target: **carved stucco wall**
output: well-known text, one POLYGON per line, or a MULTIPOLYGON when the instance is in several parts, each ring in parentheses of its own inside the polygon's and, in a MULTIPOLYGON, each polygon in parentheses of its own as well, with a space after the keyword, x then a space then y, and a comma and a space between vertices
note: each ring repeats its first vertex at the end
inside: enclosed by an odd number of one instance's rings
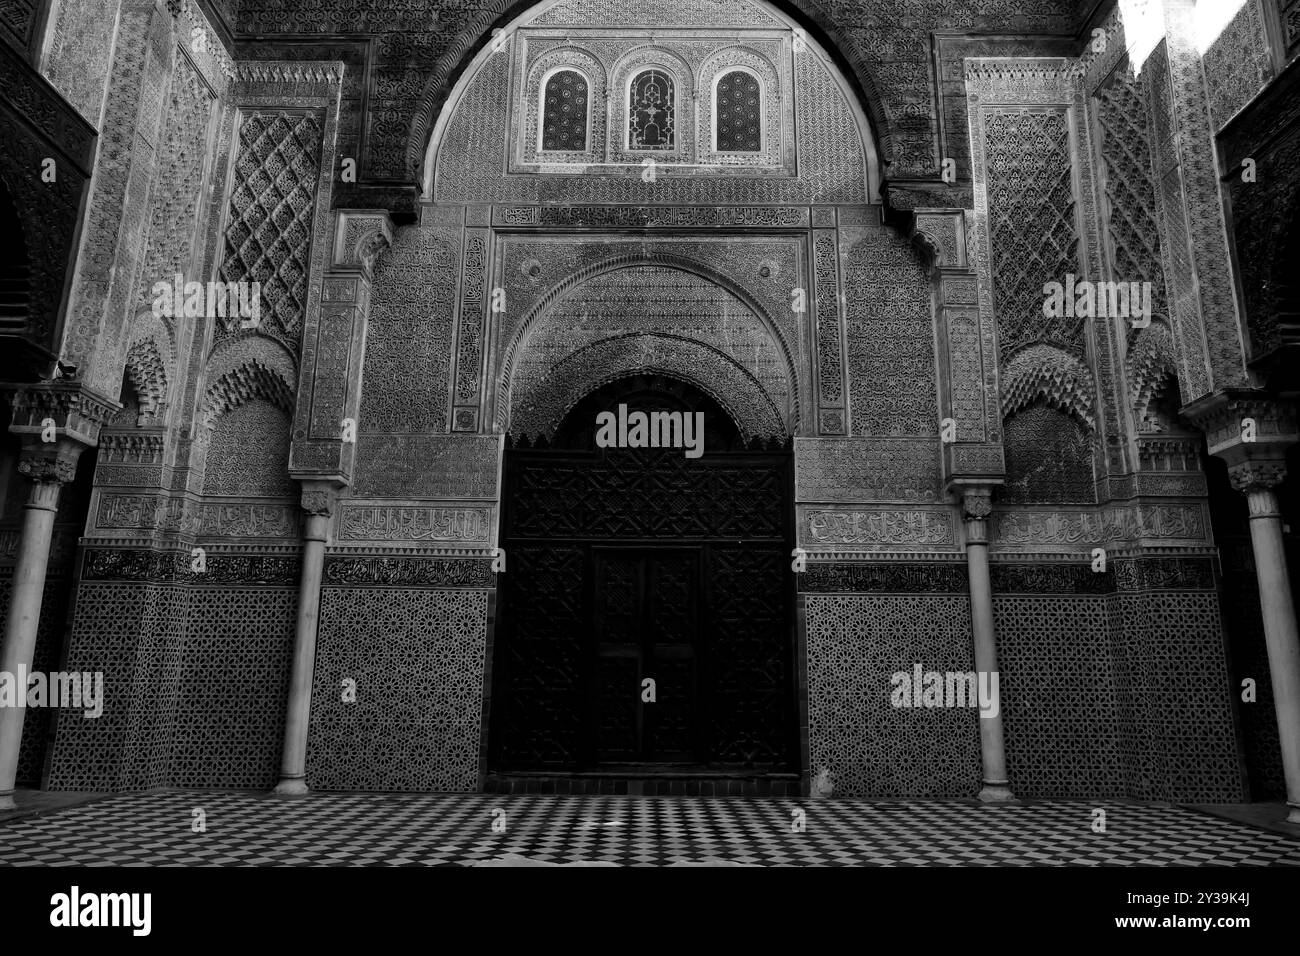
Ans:
MULTIPOLYGON (((461 94, 443 132, 435 158, 433 199, 448 202, 670 202, 759 203, 790 202, 859 203, 869 201, 868 164, 849 95, 827 64, 809 46, 792 53, 788 44, 769 53, 774 60, 793 56, 793 109, 782 122, 797 122, 798 175, 764 175, 778 170, 718 170, 699 163, 691 176, 674 175, 672 162, 689 161, 694 157, 661 157, 656 161, 669 164, 654 182, 643 181, 640 155, 612 154, 607 163, 627 163, 626 167, 609 166, 598 174, 566 175, 554 172, 536 176, 504 174, 511 128, 500 121, 511 114, 510 47, 504 47, 480 65, 461 94)), ((665 40, 655 46, 680 59, 683 73, 707 62, 712 53, 736 49, 734 39, 665 40)), ((586 41, 574 48, 600 60, 609 71, 636 45, 631 37, 604 42, 586 41)), ((618 122, 622 112, 612 107, 611 122, 618 122)), ((780 101, 789 104, 789 93, 780 101)))
MULTIPOLYGON (((411 226, 396 231, 392 248, 379 260, 371 293, 371 307, 365 352, 365 376, 358 429, 361 434, 441 433, 447 429, 448 382, 459 240, 456 230, 411 226)), ((360 472, 383 465, 366 455, 357 456, 360 472)))
MULTIPOLYGON (((1017 793, 1161 795, 1187 792, 1204 799, 1236 799, 1242 792, 1231 707, 1223 702, 1226 671, 1214 578, 1209 571, 1210 532, 1197 454, 1174 439, 1162 446, 1138 435, 1167 426, 1152 409, 1158 395, 1177 384, 1168 313, 1154 136, 1149 133, 1149 75, 1136 82, 1124 61, 1122 27, 1114 14, 1103 23, 1105 52, 1086 51, 1081 60, 980 60, 967 62, 976 200, 977 240, 990 242, 989 288, 998 326, 1008 474, 992 522, 995 597, 1009 769, 1017 793), (1079 278, 1152 282, 1154 322, 1137 330, 1128 323, 1046 318, 1042 311, 1044 282, 1064 282, 1070 272, 1079 278), (1199 709, 1206 737, 1194 736, 1167 714, 1162 687, 1175 687, 1199 709), (1119 563, 1110 571, 1095 573, 1086 560, 1092 542, 1119 563), (1188 623, 1176 642, 1148 606, 1188 623), (1169 648, 1174 642, 1195 666, 1182 670, 1169 648), (1074 695, 1054 685, 1061 674, 1076 675, 1060 683, 1089 691, 1074 695), (1179 769, 1184 762, 1201 767, 1200 779, 1179 769), (1035 555, 1035 565, 1015 564, 1026 551, 1035 555)), ((1185 343, 1184 362, 1205 361, 1205 344, 1185 343)))
MULTIPOLYGON (((236 30, 245 35, 380 34, 379 49, 374 68, 373 108, 387 120, 372 127, 362 148, 364 175, 381 180, 415 181, 432 123, 464 61, 488 39, 489 28, 528 11, 530 3, 500 0, 473 10, 413 0, 362 6, 340 0, 248 0, 240 5, 236 30)), ((868 98, 884 158, 895 162, 894 175, 936 174, 939 161, 933 150, 934 117, 930 75, 932 59, 927 37, 931 30, 1073 34, 1080 14, 1073 0, 914 0, 890 4, 860 3, 844 7, 820 0, 785 5, 795 18, 826 38, 828 46, 839 49, 868 98)), ((753 4, 708 2, 619 5, 601 1, 587 4, 565 3, 543 14, 546 24, 601 24, 654 28, 671 21, 696 26, 754 23, 771 16, 771 8, 753 4)))
POLYGON ((1271 59, 1267 51, 1268 40, 1265 29, 1265 4, 1275 4, 1278 0, 1246 0, 1231 21, 1205 52, 1202 63, 1205 75, 1212 126, 1217 131, 1262 88, 1273 72, 1271 59))
MULTIPOLYGON (((125 356, 133 342, 131 327, 155 281, 173 278, 161 270, 188 265, 206 229, 194 226, 212 146, 210 125, 215 101, 223 95, 234 69, 202 12, 188 0, 164 8, 132 1, 117 20, 112 67, 103 106, 104 123, 115 131, 102 139, 95 160, 96 174, 89 202, 62 346, 63 357, 79 366, 86 383, 106 394, 116 395, 125 356)), ((112 28, 97 23, 100 34, 112 28)))
POLYGON ((846 326, 849 399, 852 435, 897 438, 930 438, 938 435, 938 407, 934 350, 934 328, 930 283, 920 254, 890 227, 867 223, 840 226, 840 258, 846 326))
POLYGON ((244 497, 269 496, 292 498, 296 487, 287 474, 290 424, 288 413, 265 399, 256 399, 227 412, 215 424, 206 462, 204 494, 244 497))
POLYGON ((1213 144, 1214 124, 1210 94, 1196 44, 1190 4, 1179 2, 1166 5, 1166 40, 1153 52, 1144 71, 1150 115, 1153 165, 1158 185, 1157 199, 1163 223, 1165 272, 1169 287, 1171 316, 1180 346, 1180 382, 1186 402, 1217 389, 1245 384, 1245 338, 1239 316, 1215 149, 1213 144))
MULTIPOLYGON (((843 415, 840 426, 856 438, 840 440, 801 438, 796 446, 801 498, 800 538, 834 552, 910 552, 928 561, 915 571, 915 580, 886 586, 888 600, 868 594, 809 599, 810 656, 816 649, 822 676, 810 684, 810 700, 818 701, 816 751, 845 774, 850 790, 900 794, 917 779, 905 774, 874 790, 878 770, 915 757, 924 730, 898 723, 899 714, 883 711, 874 716, 895 722, 894 732, 864 743, 849 739, 862 720, 827 703, 842 674, 827 673, 845 641, 869 646, 883 631, 879 622, 910 620, 918 611, 940 617, 955 628, 935 654, 963 666, 969 646, 960 577, 949 582, 954 566, 933 560, 960 548, 955 516, 938 486, 937 397, 930 282, 920 255, 896 232, 877 224, 874 209, 841 209, 838 214, 796 207, 719 212, 707 203, 850 201, 859 189, 854 176, 816 180, 821 142, 807 141, 809 180, 757 179, 739 187, 740 177, 691 182, 666 178, 654 191, 638 177, 514 177, 470 171, 466 164, 450 198, 527 203, 565 198, 597 202, 674 200, 696 204, 683 214, 648 205, 627 207, 507 206, 485 213, 427 206, 423 223, 398 230, 393 247, 381 257, 372 292, 358 452, 359 466, 353 497, 342 501, 337 522, 340 543, 330 558, 346 563, 328 589, 332 618, 322 624, 322 653, 334 671, 319 676, 318 698, 334 703, 339 675, 352 669, 369 676, 377 690, 364 711, 354 713, 322 709, 313 712, 312 772, 315 786, 472 789, 481 729, 468 700, 480 691, 491 582, 477 561, 454 573, 441 568, 437 552, 454 550, 480 556, 494 538, 499 441, 487 434, 492 419, 476 417, 490 402, 507 348, 521 325, 537 312, 539 334, 522 347, 516 368, 533 394, 565 353, 607 338, 615 326, 597 317, 565 343, 545 335, 547 315, 570 322, 579 316, 563 311, 584 299, 557 296, 539 313, 535 306, 589 263, 611 254, 624 257, 621 272, 652 268, 660 279, 672 269, 653 257, 671 253, 704 262, 730 277, 735 290, 689 281, 708 305, 693 316, 699 348, 754 354, 752 377, 778 408, 799 409, 809 434, 833 433, 827 413, 843 415), (588 225, 653 229, 674 225, 730 225, 763 224, 805 229, 799 238, 754 234, 714 242, 701 237, 648 236, 602 242, 586 237, 493 234, 492 226, 531 227, 588 225), (397 659, 381 661, 369 670, 365 647, 352 644, 357 608, 391 608, 430 612, 423 624, 404 619, 393 625, 420 664, 419 679, 400 678, 397 659), (418 731, 401 738, 410 763, 373 756, 373 743, 389 736, 398 714, 418 731), (837 329, 834 337, 823 336, 811 316, 795 316, 788 295, 796 280, 812 287, 816 321, 837 329), (716 340, 720 330, 703 321, 722 309, 745 344, 716 340), (506 292, 506 311, 498 316, 489 310, 490 289, 497 284, 506 292), (794 359, 782 387, 778 342, 794 359), (447 706, 429 704, 428 687, 451 694, 447 706), (848 370, 847 385, 833 374, 841 362, 848 370), (399 566, 394 556, 401 551, 412 564, 399 566), (538 359, 528 359, 528 349, 536 346, 538 359), (355 595, 355 607, 342 597, 355 595), (762 312, 772 327, 757 320, 762 312), (853 508, 865 502, 878 507, 853 508)), ((134 570, 140 551, 122 551, 113 569, 83 583, 87 607, 106 617, 123 602, 136 601, 156 617, 125 620, 124 641, 144 647, 138 672, 127 676, 140 717, 150 729, 136 732, 120 770, 94 770, 85 777, 97 786, 102 782, 225 779, 262 781, 273 773, 275 722, 259 710, 249 740, 230 738, 231 750, 250 741, 251 761, 223 766, 205 779, 181 768, 196 763, 210 711, 201 706, 189 731, 178 729, 185 710, 173 706, 175 690, 151 690, 157 673, 167 689, 203 679, 199 660, 185 655, 210 649, 231 654, 266 656, 266 693, 277 693, 292 627, 292 543, 296 535, 296 508, 283 500, 260 504, 250 499, 250 487, 218 480, 238 443, 240 418, 274 407, 273 397, 293 396, 300 325, 312 322, 311 277, 318 268, 303 247, 277 234, 286 251, 265 262, 225 254, 225 265, 239 264, 245 275, 281 276, 267 335, 232 337, 221 333, 205 383, 260 381, 245 404, 235 402, 218 417, 207 461, 214 483, 209 490, 235 500, 194 501, 178 504, 147 495, 101 494, 95 519, 98 532, 145 537, 154 531, 186 529, 234 550, 223 588, 198 593, 197 583, 179 568, 134 570), (236 645, 192 643, 175 626, 188 613, 202 613, 202 627, 243 626, 235 610, 241 603, 261 609, 269 622, 254 642, 236 645), (252 555, 254 541, 272 549, 261 564, 252 555), (156 711, 146 703, 150 692, 161 695, 156 711), (267 270, 290 266, 282 276, 267 270), (259 597, 265 586, 274 596, 259 597), (275 371, 270 379, 259 368, 275 371)), ((1095 542, 1141 538, 1176 547, 1203 546, 1207 538, 1202 514, 1194 501, 1153 505, 1119 503, 1093 508, 1043 508, 1013 511, 995 523, 995 538, 1002 553, 1038 550, 1073 554, 1078 562, 1095 542)), ((1023 598, 1034 591, 1024 580, 1011 577, 998 582, 1008 629, 1008 678, 1023 696, 1032 682, 1017 676, 1046 666, 1100 673, 1145 674, 1143 688, 1167 680, 1173 664, 1162 658, 1140 665, 1152 652, 1135 642, 1143 626, 1132 613, 1134 597, 1099 630, 1090 605, 1078 611, 1085 638, 1081 648, 1032 644, 1035 615, 1048 605, 1023 598), (1133 662, 1107 647, 1108 634, 1132 643, 1133 662)), ((1016 346, 1033 360, 1016 365, 1011 354, 1003 371, 1012 414, 1038 415, 1046 398, 1058 401, 1053 414, 1071 414, 1075 427, 1088 429, 1110 408, 1106 376, 1078 363, 1089 349, 1077 330, 1066 328, 1016 346)), ((1117 766, 1108 741, 1086 761, 1087 772, 1071 774, 1052 752, 1078 729, 1074 712, 1045 713, 1023 708, 1007 718, 1014 764, 1029 793, 1112 793, 1117 766)), ((328 148, 315 152, 316 130, 304 139, 272 106, 261 104, 237 125, 222 127, 232 140, 251 132, 237 156, 232 190, 245 201, 235 203, 232 229, 243 223, 250 234, 265 226, 266 205, 252 186, 262 164, 285 162, 305 182, 333 164, 328 148), (238 165, 249 155, 257 159, 246 169, 238 165), (298 146, 286 161, 285 143, 298 146)), ((1010 145, 1025 124, 1039 124, 1026 149, 992 157, 990 182, 998 183, 998 170, 1029 171, 1046 185, 1027 200, 1058 231, 1074 212, 1070 200, 1053 191, 1062 171, 1047 147, 1034 152, 1035 141, 1059 146, 1059 111, 1011 111, 1007 130, 992 129, 1010 145)), ((399 141, 417 98, 394 95, 373 100, 369 169, 398 169, 410 159, 390 145, 399 141)), ((473 79, 458 109, 477 108, 479 127, 490 112, 505 116, 505 52, 492 56, 473 79)), ((1024 259, 1000 264, 984 278, 998 296, 997 316, 1002 321, 1028 320, 1024 259)), ((895 136, 889 148, 922 166, 932 163, 928 87, 892 130, 911 130, 912 139, 895 136)), ((819 113, 805 91, 798 107, 812 117, 832 115, 831 127, 845 128, 834 114, 848 105, 823 64, 807 54, 797 60, 805 88, 835 108, 819 113)), ((977 780, 968 770, 977 754, 977 735, 959 730, 951 734, 961 781, 938 770, 926 776, 956 795, 977 780)), ((69 768, 129 725, 109 726, 97 744, 76 727, 59 728, 69 745, 60 780, 84 782, 69 768)), ((1217 678, 1207 630, 1196 630, 1188 650, 1205 664, 1181 689, 1203 700, 1217 678)), ((381 41, 381 59, 403 44, 420 46, 424 9, 411 8, 394 20, 402 28, 381 41)), ((417 54, 409 64, 377 68, 377 84, 386 94, 395 94, 425 67, 417 54)), ((148 234, 190 214, 185 176, 171 173, 177 197, 169 207, 175 221, 153 206, 148 234)), ((1222 714, 1216 711, 1208 768, 1215 788, 1227 777, 1222 714)), ((925 77, 929 61, 903 33, 885 33, 905 46, 912 65, 890 80, 904 85, 925 77)), ((1153 717, 1159 735, 1151 760, 1166 760, 1193 745, 1153 717)), ((1213 614, 1202 591, 1181 597, 1187 621, 1210 627, 1213 614)), ((1166 762, 1149 792, 1199 793, 1166 762)), ((991 228, 1026 235, 1023 204, 991 228)), ((252 2, 243 18, 299 16, 302 12, 280 5, 274 13, 252 2)), ((589 305, 619 287, 616 278, 602 284, 586 276, 589 305)), ((172 72, 172 103, 191 85, 179 60, 172 72)), ((505 136, 467 125, 482 147, 494 150, 505 136)), ((1088 727, 1104 725, 1110 703, 1089 709, 1082 702, 1088 727)), ((134 366, 140 382, 159 363, 143 348, 134 366)), ((81 622, 78 648, 91 655, 95 620, 81 622)), ((300 238, 307 220, 300 201, 290 224, 279 227, 300 238)), ((653 315, 661 334, 682 335, 674 325, 682 316, 653 315)), ((1074 580, 1052 600, 1065 607, 1084 585, 1074 580)), ((1024 14, 1051 26, 1058 22, 1043 3, 1024 14)), ((849 683, 856 690, 875 686, 872 674, 855 671, 849 683)), ((916 645, 899 653, 913 658, 930 647, 918 635, 916 645)), ((853 574, 864 565, 828 566, 827 574, 853 574)), ((950 15, 963 22, 986 22, 964 8, 950 15)), ((1133 201, 1112 190, 1111 202, 1131 211, 1133 201)), ((1101 228, 1094 212, 1084 210, 1084 228, 1101 228)), ((323 145, 333 144, 327 121, 320 130, 323 145)), ((1013 174, 1000 180, 1004 191, 1017 184, 1013 174)), ((178 157, 159 160, 166 171, 180 161, 178 157)), ((163 344, 145 335, 165 362, 163 344)), ((1130 249, 1133 260, 1158 253, 1130 249)), ((212 395, 201 391, 197 404, 201 409, 212 395)), ((923 10, 925 17, 940 18, 937 7, 923 10)), ((551 397, 539 404, 563 405, 566 400, 551 397)), ((202 95, 190 99, 202 114, 202 95)), ((1144 731, 1131 731, 1133 748, 1144 731)), ((1140 784, 1127 781, 1128 792, 1137 792, 1140 784)), ((1023 325, 1008 332, 1013 342, 1023 325)), ((622 355, 610 367, 627 364, 622 355)), ((612 22, 620 13, 606 10, 612 22)))
MULTIPOLYGON (((58 726, 48 785, 56 789, 122 789, 155 786, 271 786, 278 770, 298 582, 299 510, 287 463, 300 345, 320 299, 318 274, 328 246, 328 208, 342 70, 333 63, 259 64, 237 71, 196 6, 181 1, 152 12, 139 27, 154 43, 142 69, 121 37, 110 95, 116 116, 137 109, 158 123, 156 149, 100 156, 107 191, 90 226, 96 242, 135 258, 129 278, 83 289, 81 315, 107 289, 110 315, 70 330, 73 351, 95 340, 89 379, 128 383, 129 416, 105 432, 86 534, 93 546, 83 564, 68 652, 72 666, 107 670, 110 711, 101 722, 64 719, 58 726), (261 326, 209 328, 209 320, 152 316, 150 286, 179 272, 185 280, 259 281, 264 291, 261 326), (124 226, 112 219, 116 201, 141 215, 124 226), (118 337, 113 320, 119 300, 131 318, 118 337), (193 566, 193 546, 205 550, 206 566, 193 566)), ((81 278, 94 280, 100 261, 86 261, 81 278)))
MULTIPOLYGON (((66 98, 88 123, 99 129, 117 28, 118 11, 124 6, 123 0, 55 0, 50 27, 51 37, 43 68, 44 75, 66 98)), ((144 5, 138 0, 128 0, 126 9, 133 10, 144 5)))

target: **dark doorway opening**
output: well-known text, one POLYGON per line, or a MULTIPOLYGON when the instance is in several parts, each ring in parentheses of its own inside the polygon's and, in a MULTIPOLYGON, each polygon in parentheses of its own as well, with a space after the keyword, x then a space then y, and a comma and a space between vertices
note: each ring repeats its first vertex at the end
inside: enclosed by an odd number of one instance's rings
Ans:
POLYGON ((501 544, 507 555, 494 642, 489 744, 489 789, 501 775, 621 777, 797 775, 798 761, 793 574, 789 563, 793 537, 793 476, 790 443, 746 446, 731 418, 718 403, 692 386, 664 377, 637 376, 605 385, 577 404, 550 441, 507 440, 501 544), (622 405, 634 411, 703 412, 704 455, 690 460, 681 448, 597 448, 596 415, 622 405))

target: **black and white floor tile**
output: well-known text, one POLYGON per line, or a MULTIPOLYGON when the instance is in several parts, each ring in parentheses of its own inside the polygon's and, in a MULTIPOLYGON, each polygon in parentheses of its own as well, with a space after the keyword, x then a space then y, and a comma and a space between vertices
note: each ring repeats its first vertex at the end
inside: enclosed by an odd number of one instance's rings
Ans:
POLYGON ((1033 866, 1300 865, 1300 840, 1183 808, 1136 803, 1047 801, 996 806, 956 801, 877 802, 846 799, 799 801, 776 799, 535 795, 375 795, 316 794, 296 799, 237 792, 169 791, 119 796, 0 821, 0 866, 331 866, 615 864, 624 866, 712 864, 773 866, 920 865, 1033 866), (1106 809, 1105 833, 1093 832, 1094 808, 1106 809))

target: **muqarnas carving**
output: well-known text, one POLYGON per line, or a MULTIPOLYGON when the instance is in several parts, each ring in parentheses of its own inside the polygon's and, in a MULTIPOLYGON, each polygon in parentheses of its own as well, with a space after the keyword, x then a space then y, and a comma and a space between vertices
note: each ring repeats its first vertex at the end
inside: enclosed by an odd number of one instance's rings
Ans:
POLYGON ((206 392, 201 420, 201 440, 207 442, 207 464, 203 487, 204 495, 291 497, 296 489, 288 476, 288 452, 293 396, 289 359, 273 343, 246 337, 219 351, 207 369, 210 383, 206 392))
POLYGON ((1017 353, 1004 367, 1001 378, 1007 472, 1006 484, 1000 493, 1002 500, 1013 502, 1089 503, 1096 502, 1093 459, 1094 395, 1090 372, 1076 356, 1047 344, 1033 344, 1017 353))

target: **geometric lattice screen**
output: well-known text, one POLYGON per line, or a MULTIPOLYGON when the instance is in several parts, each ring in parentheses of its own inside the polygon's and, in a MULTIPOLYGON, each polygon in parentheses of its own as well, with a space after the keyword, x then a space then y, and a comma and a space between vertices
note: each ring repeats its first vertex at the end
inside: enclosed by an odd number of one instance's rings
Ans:
POLYGON ((1026 344, 1045 342, 1077 354, 1083 347, 1083 319, 1079 317, 1046 317, 1043 312, 1044 284, 1052 281, 1065 283, 1067 274, 1079 272, 1077 254, 1079 239, 1075 223, 1070 136, 1066 113, 1062 109, 1049 112, 991 110, 984 116, 994 295, 1001 357, 1005 361, 1026 344))
POLYGON ((313 202, 317 186, 322 137, 321 121, 308 114, 256 114, 245 117, 241 125, 221 274, 222 281, 257 281, 262 285, 262 325, 296 342, 306 306, 313 202))

